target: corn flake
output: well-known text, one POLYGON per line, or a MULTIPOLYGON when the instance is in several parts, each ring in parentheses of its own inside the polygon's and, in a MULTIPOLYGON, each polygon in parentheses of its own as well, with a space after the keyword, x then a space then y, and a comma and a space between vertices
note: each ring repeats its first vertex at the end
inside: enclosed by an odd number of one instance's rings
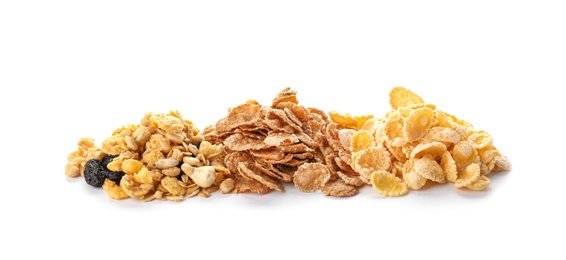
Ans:
POLYGON ((414 164, 415 160, 411 159, 406 162, 405 163, 402 170, 402 176, 404 181, 410 189, 414 190, 418 190, 422 188, 426 183, 427 179, 417 172, 414 168, 414 164))
POLYGON ((384 196, 393 196, 391 197, 402 196, 408 192, 408 188, 406 184, 402 182, 399 178, 392 174, 386 171, 379 170, 372 173, 371 178, 371 182, 374 189, 379 193, 384 196))
POLYGON ((363 130, 359 130, 352 135, 351 140, 351 144, 348 146, 351 147, 351 152, 353 153, 367 149, 371 147, 375 146, 375 144, 373 136, 370 132, 363 130))
POLYGON ((405 121, 403 129, 406 139, 409 142, 415 141, 425 136, 432 124, 433 118, 433 111, 428 108, 424 107, 412 111, 408 118, 405 121))
POLYGON ((473 183, 475 183, 480 177, 480 166, 477 162, 472 164, 468 165, 463 172, 459 174, 457 179, 455 183, 456 188, 461 188, 469 186, 473 183))
POLYGON ((424 100, 418 95, 407 89, 403 87, 395 87, 390 91, 389 95, 390 99, 389 101, 392 108, 395 109, 402 107, 410 106, 416 104, 424 103, 424 100))
POLYGON ((354 169, 361 175, 369 179, 372 173, 379 170, 389 171, 391 167, 391 157, 389 152, 385 148, 379 147, 372 147, 357 153, 355 157, 354 165, 355 165, 354 169))
POLYGON ((414 170, 423 177, 430 180, 440 183, 445 183, 445 175, 440 165, 436 162, 432 156, 427 154, 423 157, 415 161, 414 166, 414 170))

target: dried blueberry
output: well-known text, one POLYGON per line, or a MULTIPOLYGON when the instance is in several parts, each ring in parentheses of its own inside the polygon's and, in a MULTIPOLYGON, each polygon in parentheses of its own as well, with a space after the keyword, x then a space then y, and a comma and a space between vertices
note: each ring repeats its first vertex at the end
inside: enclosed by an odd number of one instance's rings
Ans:
POLYGON ((121 180, 121 178, 126 174, 123 172, 115 172, 107 170, 105 170, 105 174, 107 179, 112 181, 119 185, 121 180))
POLYGON ((93 158, 93 159, 88 160, 85 165, 84 172, 84 177, 87 183, 88 184, 94 187, 102 187, 103 184, 106 177, 102 167, 101 168, 101 163, 100 161, 93 158))
POLYGON ((200 149, 200 146, 201 142, 196 142, 192 143, 192 144, 198 148, 196 149, 200 149))

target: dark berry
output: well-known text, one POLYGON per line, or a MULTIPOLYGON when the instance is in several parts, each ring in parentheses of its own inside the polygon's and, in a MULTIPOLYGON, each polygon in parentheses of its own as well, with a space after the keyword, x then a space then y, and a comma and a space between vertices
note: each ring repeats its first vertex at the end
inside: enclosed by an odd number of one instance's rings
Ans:
POLYGON ((107 179, 112 181, 119 185, 121 180, 121 178, 126 174, 123 172, 115 172, 108 170, 104 170, 107 179))
POLYGON ((113 155, 105 154, 103 158, 102 157, 101 166, 105 169, 107 169, 107 165, 111 162, 114 161, 112 160, 118 156, 119 155, 113 155))
POLYGON ((85 181, 90 185, 94 187, 102 187, 103 184, 106 177, 102 167, 100 161, 93 158, 93 159, 88 160, 85 165, 84 174, 85 181))
POLYGON ((196 142, 192 143, 192 144, 198 148, 196 149, 200 149, 200 146, 201 142, 196 142))

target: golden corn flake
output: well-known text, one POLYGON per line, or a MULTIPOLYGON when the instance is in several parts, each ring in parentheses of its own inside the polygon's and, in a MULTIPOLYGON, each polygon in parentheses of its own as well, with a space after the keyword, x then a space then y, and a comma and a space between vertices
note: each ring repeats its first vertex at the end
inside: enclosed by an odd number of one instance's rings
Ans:
POLYGON ((414 147, 410 155, 411 158, 420 158, 426 155, 431 155, 435 157, 439 157, 443 155, 447 150, 447 148, 443 143, 437 142, 431 142, 429 143, 421 143, 414 147))
POLYGON ((468 165, 463 172, 459 173, 458 177, 454 185, 458 188, 462 188, 468 186, 477 181, 480 177, 480 166, 477 162, 472 164, 468 165))
POLYGON ((439 183, 445 183, 445 175, 441 167, 435 160, 431 155, 426 155, 421 158, 416 160, 414 164, 414 170, 419 174, 425 178, 439 183))
POLYGON ((455 182, 457 179, 457 175, 458 175, 456 163, 452 157, 452 156, 449 151, 447 151, 442 154, 440 161, 440 165, 442 169, 444 172, 446 180, 450 182, 455 182))
POLYGON ((399 116, 395 116, 395 119, 391 119, 389 120, 385 123, 383 131, 384 131, 385 141, 389 144, 393 146, 401 146, 405 144, 406 142, 404 130, 404 119, 400 117, 400 114, 399 116))
POLYGON ((123 161, 121 165, 122 171, 127 174, 135 174, 137 173, 144 167, 142 162, 132 159, 128 159, 124 161, 123 161))
POLYGON ((371 115, 363 115, 359 116, 355 115, 354 117, 356 120, 357 121, 357 125, 356 129, 359 129, 363 127, 367 121, 373 118, 375 116, 371 115))
POLYGON ((296 187, 300 190, 304 192, 314 192, 320 189, 330 178, 330 173, 325 165, 320 163, 307 163, 300 165, 293 177, 293 181, 296 187))
POLYGON ((415 160, 414 159, 410 159, 405 163, 403 168, 402 171, 402 176, 404 181, 410 189, 414 190, 418 190, 422 188, 426 183, 427 179, 417 172, 414 168, 414 164, 415 160))
POLYGON ((480 149, 484 149, 484 148, 492 146, 493 142, 493 138, 490 134, 483 130, 474 130, 476 131, 472 131, 471 135, 469 135, 468 140, 471 141, 474 148, 479 150, 480 149))
POLYGON ((177 177, 172 177, 166 176, 168 177, 164 177, 161 181, 161 184, 167 191, 173 195, 185 195, 186 187, 184 183, 176 178, 177 177))
POLYGON ((369 179, 372 173, 379 170, 389 171, 391 167, 391 157, 389 152, 385 148, 379 147, 372 147, 362 151, 355 157, 354 163, 355 167, 353 167, 359 174, 364 176, 369 179))
POLYGON ((470 142, 466 141, 462 141, 455 145, 452 151, 452 155, 455 161, 458 168, 459 173, 464 171, 468 165, 476 163, 479 164, 480 160, 476 150, 473 147, 470 142))
POLYGON ((358 120, 352 115, 347 113, 345 114, 339 114, 338 112, 334 111, 329 111, 328 114, 330 118, 331 121, 341 126, 353 129, 357 129, 358 127, 358 120))
POLYGON ((432 141, 455 144, 461 141, 462 136, 456 131, 451 128, 447 127, 432 127, 428 132, 424 139, 432 141))
POLYGON ((428 131, 432 124, 433 118, 433 111, 428 108, 424 107, 412 111, 408 118, 405 121, 403 129, 407 142, 411 142, 419 139, 426 135, 428 131))
POLYGON ((395 109, 402 107, 410 106, 416 104, 424 103, 424 100, 418 95, 407 89, 403 87, 395 87, 390 91, 389 95, 390 99, 389 101, 392 108, 395 109))
POLYGON ((123 189, 114 182, 110 180, 107 179, 106 178, 102 187, 107 193, 110 198, 118 200, 129 198, 128 194, 125 193, 123 189))
POLYGON ((371 147, 375 146, 375 144, 373 136, 370 132, 363 130, 361 130, 356 132, 352 135, 350 147, 352 153, 353 153, 367 149, 371 147))
POLYGON ((402 196, 408 192, 408 188, 406 184, 402 182, 399 178, 386 171, 380 170, 372 173, 371 178, 371 182, 374 189, 379 193, 384 196, 393 196, 391 197, 402 196))
POLYGON ((477 191, 485 190, 488 186, 490 184, 490 180, 485 176, 480 176, 480 178, 474 182, 466 186, 469 189, 477 191))
POLYGON ((133 177, 134 181, 140 184, 152 184, 153 182, 153 178, 151 173, 146 167, 142 167, 142 169, 138 172, 134 174, 133 173, 133 177))

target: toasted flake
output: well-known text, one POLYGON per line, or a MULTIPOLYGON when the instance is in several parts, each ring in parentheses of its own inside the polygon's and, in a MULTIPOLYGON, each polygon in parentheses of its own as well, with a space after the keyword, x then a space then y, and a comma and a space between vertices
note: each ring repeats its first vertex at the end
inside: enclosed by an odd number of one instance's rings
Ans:
POLYGON ((296 188, 304 192, 313 192, 319 190, 330 178, 330 173, 325 165, 320 163, 307 163, 300 165, 293 177, 293 181, 296 188))
POLYGON ((374 189, 379 193, 384 196, 393 196, 391 197, 402 196, 408 192, 408 188, 406 184, 401 181, 402 180, 387 171, 379 170, 372 173, 371 178, 371 183, 374 189))
POLYGON ((297 92, 296 91, 292 91, 291 92, 290 87, 287 87, 281 91, 273 100, 272 102, 272 106, 273 108, 277 107, 280 103, 287 102, 293 103, 294 104, 298 104, 299 102, 296 96, 297 92))
POLYGON ((238 166, 240 162, 247 162, 253 160, 250 154, 246 152, 231 152, 225 157, 224 161, 226 166, 230 171, 234 173, 238 171, 238 166))
POLYGON ((265 137, 265 138, 263 142, 268 145, 271 146, 275 147, 285 145, 289 145, 294 144, 299 142, 299 139, 295 134, 291 133, 272 133, 265 137))
POLYGON ((303 107, 291 102, 281 102, 277 104, 275 108, 284 110, 288 113, 285 109, 287 109, 292 112, 295 117, 302 122, 304 122, 308 120, 308 110, 303 107))
POLYGON ((343 180, 345 184, 348 184, 356 187, 360 187, 364 185, 365 184, 359 177, 359 175, 357 176, 344 172, 340 171, 336 171, 336 172, 339 177, 339 178, 343 180))
POLYGON ((276 161, 285 158, 285 153, 282 151, 276 148, 267 148, 269 149, 254 150, 250 150, 249 153, 255 157, 267 160, 274 160, 276 161))
POLYGON ((278 182, 267 176, 256 172, 246 165, 246 163, 239 163, 238 168, 238 172, 243 176, 257 181, 261 183, 271 189, 279 191, 284 191, 284 189, 282 185, 278 182))
POLYGON ((228 116, 218 121, 215 127, 218 132, 222 133, 227 132, 246 124, 252 124, 260 119, 261 114, 260 112, 261 106, 256 101, 250 100, 244 104, 238 106, 230 109, 228 116))
POLYGON ((237 193, 253 192, 257 193, 262 194, 268 193, 270 189, 266 186, 260 182, 255 180, 246 178, 239 174, 237 174, 234 179, 235 183, 234 192, 237 193))
POLYGON ((353 196, 359 193, 359 190, 355 186, 349 185, 343 182, 333 182, 335 183, 325 184, 321 189, 323 194, 327 196, 340 197, 346 197, 353 196))
POLYGON ((225 139, 224 143, 230 150, 237 151, 258 150, 262 149, 269 148, 270 146, 264 143, 263 140, 247 137, 241 134, 234 134, 225 139))

